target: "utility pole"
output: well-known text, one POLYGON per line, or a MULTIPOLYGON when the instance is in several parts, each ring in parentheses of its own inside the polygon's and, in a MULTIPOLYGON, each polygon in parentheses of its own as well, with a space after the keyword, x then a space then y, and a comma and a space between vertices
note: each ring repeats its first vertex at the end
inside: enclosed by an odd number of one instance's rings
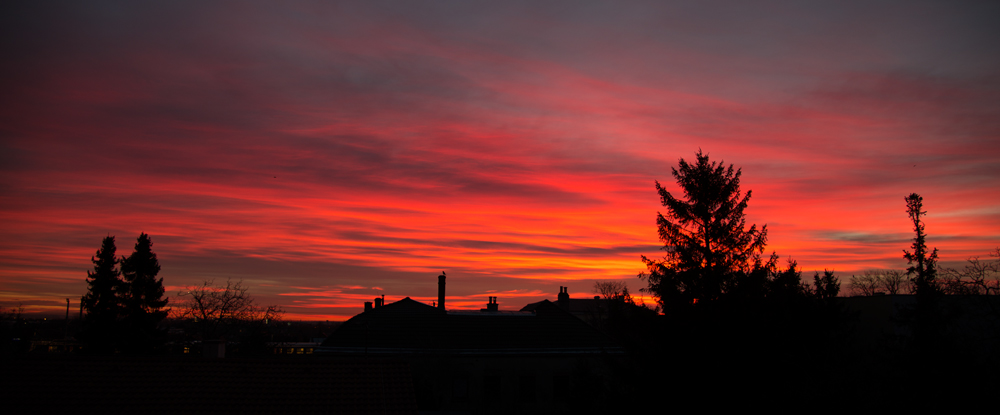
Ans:
POLYGON ((64 338, 68 338, 69 324, 69 322, 70 298, 66 298, 66 304, 65 325, 65 329, 64 338))

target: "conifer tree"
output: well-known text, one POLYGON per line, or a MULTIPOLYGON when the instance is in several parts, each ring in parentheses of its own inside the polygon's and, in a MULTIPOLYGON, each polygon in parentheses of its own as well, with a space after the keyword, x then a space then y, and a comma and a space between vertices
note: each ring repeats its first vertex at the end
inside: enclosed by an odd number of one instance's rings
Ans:
POLYGON ((745 212, 752 193, 740 190, 741 170, 721 162, 713 162, 699 150, 694 164, 680 158, 678 167, 671 170, 684 197, 677 197, 657 182, 656 188, 666 212, 657 214, 658 232, 666 255, 660 260, 643 259, 648 271, 639 275, 649 283, 644 291, 652 294, 662 308, 664 317, 649 327, 653 333, 645 345, 643 360, 657 365, 655 373, 694 373, 705 377, 693 381, 699 385, 722 381, 731 373, 759 373, 793 361, 783 369, 792 369, 813 358, 811 350, 837 350, 846 318, 834 301, 824 301, 838 295, 839 283, 831 271, 815 278, 816 290, 803 284, 798 264, 789 258, 787 267, 777 267, 777 253, 765 256, 767 227, 747 224, 745 212))
POLYGON ((754 224, 747 229, 744 211, 751 196, 751 190, 742 195, 740 188, 741 170, 712 161, 699 150, 696 164, 688 164, 683 158, 679 160, 679 169, 672 168, 672 174, 683 191, 685 199, 678 199, 656 182, 662 205, 669 210, 666 216, 658 213, 657 221, 659 236, 666 254, 662 261, 642 258, 649 272, 639 276, 647 279, 649 286, 645 291, 652 293, 665 308, 670 304, 689 304, 717 299, 739 285, 741 278, 754 274, 764 275, 767 269, 773 269, 777 258, 773 256, 763 265, 760 257, 766 245, 766 225, 758 229, 754 224))
POLYGON ((916 295, 916 306, 913 313, 908 316, 912 319, 915 351, 923 357, 922 362, 927 362, 930 355, 938 352, 948 317, 941 308, 940 297, 944 294, 936 279, 937 270, 936 265, 938 257, 936 248, 929 253, 926 244, 925 226, 920 217, 928 212, 922 210, 922 197, 914 192, 905 198, 907 205, 907 213, 914 225, 915 236, 911 246, 913 251, 904 250, 904 258, 911 264, 907 269, 907 275, 911 276, 912 285, 916 295))
POLYGON ((913 253, 904 249, 904 257, 910 265, 907 269, 907 274, 911 276, 917 296, 924 296, 934 294, 940 291, 936 281, 936 265, 938 256, 936 247, 929 255, 926 243, 926 235, 924 231, 925 227, 920 217, 928 212, 922 210, 922 197, 915 193, 913 193, 905 198, 907 205, 907 213, 914 225, 915 236, 912 245, 913 253))
POLYGON ((116 349, 122 334, 119 319, 122 311, 120 297, 124 287, 117 265, 119 261, 116 256, 115 240, 113 236, 109 236, 103 239, 101 247, 92 258, 94 266, 93 271, 88 271, 88 293, 82 297, 81 302, 86 312, 86 328, 77 336, 85 345, 85 353, 106 354, 113 353, 116 349))
POLYGON ((816 297, 823 300, 828 300, 834 298, 839 294, 840 288, 840 281, 834 276, 834 272, 829 270, 825 270, 822 278, 817 271, 814 276, 814 287, 813 292, 816 297))
POLYGON ((163 298, 164 290, 161 279, 156 278, 160 268, 156 255, 151 249, 152 245, 150 237, 144 232, 137 239, 134 251, 129 257, 121 259, 121 272, 126 288, 122 292, 121 299, 125 324, 129 333, 129 340, 135 345, 142 347, 152 341, 158 325, 167 315, 165 308, 168 302, 168 298, 163 298))
POLYGON ((117 266, 118 262, 116 255, 115 238, 109 235, 102 241, 102 246, 92 258, 94 270, 87 273, 88 293, 82 297, 82 302, 89 322, 105 325, 115 322, 119 316, 120 310, 119 296, 123 286, 117 266))

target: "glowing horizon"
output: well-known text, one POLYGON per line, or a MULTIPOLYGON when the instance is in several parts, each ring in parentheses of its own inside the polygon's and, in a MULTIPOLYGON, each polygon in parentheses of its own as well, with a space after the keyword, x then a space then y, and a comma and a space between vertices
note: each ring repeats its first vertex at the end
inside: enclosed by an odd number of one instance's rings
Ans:
POLYGON ((85 293, 90 260, 105 235, 115 235, 119 254, 128 255, 140 231, 151 235, 169 294, 205 280, 243 279, 260 303, 282 305, 290 319, 350 318, 378 294, 389 300, 436 298, 436 274, 448 271, 449 305, 480 309, 493 294, 505 310, 556 296, 558 286, 569 286, 572 297, 589 298, 594 280, 626 279, 633 294, 639 295, 640 255, 659 256, 654 216, 661 210, 653 182, 678 190, 669 170, 701 148, 713 159, 742 169, 742 191, 752 190, 747 223, 768 226, 768 250, 797 260, 805 278, 833 268, 844 284, 850 273, 872 268, 903 268, 912 233, 903 198, 914 191, 924 197, 929 247, 939 247, 944 266, 958 266, 970 256, 985 256, 1000 244, 1000 57, 996 5, 967 6, 837 5, 838 14, 820 5, 753 8, 739 2, 609 5, 594 3, 440 3, 330 4, 326 2, 205 4, 176 2, 140 5, 65 3, 52 8, 29 5, 2 13, 5 59, 0 128, 4 175, 0 205, 5 220, 0 257, 0 306, 58 313, 85 293))

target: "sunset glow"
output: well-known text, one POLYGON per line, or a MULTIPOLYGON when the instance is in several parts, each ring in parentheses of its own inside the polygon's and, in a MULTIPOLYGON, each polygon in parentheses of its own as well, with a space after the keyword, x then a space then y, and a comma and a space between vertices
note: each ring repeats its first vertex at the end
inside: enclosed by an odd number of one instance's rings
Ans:
POLYGON ((832 268, 842 279, 867 268, 905 268, 902 254, 913 235, 903 198, 913 192, 923 195, 929 246, 939 248, 943 264, 950 267, 1000 246, 1000 10, 996 4, 901 6, 907 3, 835 10, 790 2, 757 9, 744 2, 636 4, 442 2, 328 3, 169 2, 137 5, 67 2, 54 8, 43 4, 4 5, 0 105, 0 213, 0 305, 38 313, 64 310, 66 297, 77 307, 91 259, 106 234, 116 236, 119 255, 128 255, 141 231, 151 236, 168 296, 206 280, 242 279, 261 303, 282 305, 290 319, 347 319, 375 297, 436 302, 437 274, 447 271, 448 307, 479 309, 494 295, 504 310, 555 297, 559 286, 569 286, 571 298, 591 298, 594 280, 624 279, 638 299, 643 256, 659 256, 655 219, 660 207, 653 181, 678 192, 670 170, 699 150, 742 169, 742 190, 752 190, 747 222, 768 226, 768 250, 797 260, 804 277, 832 268))

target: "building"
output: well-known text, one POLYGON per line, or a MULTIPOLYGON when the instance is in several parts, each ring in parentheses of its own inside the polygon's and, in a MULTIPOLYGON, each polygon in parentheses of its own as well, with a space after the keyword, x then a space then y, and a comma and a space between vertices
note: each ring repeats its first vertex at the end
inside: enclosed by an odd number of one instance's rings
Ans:
MULTIPOLYGON (((593 323, 606 318, 608 311, 607 299, 601 299, 599 295, 592 298, 580 299, 569 298, 568 287, 560 286, 560 291, 557 296, 555 303, 558 307, 587 322, 593 323)), ((523 307, 520 311, 533 311, 540 305, 549 301, 545 301, 528 304, 523 307)))
POLYGON ((439 279, 439 296, 436 307, 407 298, 386 305, 380 298, 370 307, 341 325, 316 351, 316 355, 346 358, 364 357, 405 361, 412 367, 418 408, 429 411, 439 410, 475 413, 557 413, 566 411, 573 402, 585 402, 588 397, 574 395, 609 382, 609 363, 624 357, 624 352, 614 341, 579 318, 548 300, 532 304, 529 311, 500 311, 493 296, 482 310, 445 310, 444 279, 443 274, 439 279))

